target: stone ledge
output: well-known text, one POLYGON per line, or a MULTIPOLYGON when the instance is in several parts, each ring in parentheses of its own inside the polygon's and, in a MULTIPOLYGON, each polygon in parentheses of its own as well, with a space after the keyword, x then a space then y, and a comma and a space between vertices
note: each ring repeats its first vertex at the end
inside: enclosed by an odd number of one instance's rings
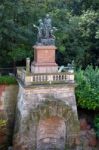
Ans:
POLYGON ((27 88, 35 88, 36 86, 36 88, 44 86, 42 87, 54 87, 59 86, 57 87, 67 86, 72 87, 70 86, 75 87, 76 87, 77 84, 75 83, 63 83, 65 82, 61 83, 63 82, 57 83, 53 83, 51 84, 47 82, 48 83, 41 83, 29 85, 25 85, 24 82, 23 82, 19 79, 17 79, 18 83, 21 84, 22 87, 26 89, 27 88))
POLYGON ((34 49, 45 50, 50 50, 57 49, 56 46, 51 45, 49 46, 50 45, 46 46, 40 46, 42 45, 38 46, 34 45, 36 46, 33 46, 34 49))

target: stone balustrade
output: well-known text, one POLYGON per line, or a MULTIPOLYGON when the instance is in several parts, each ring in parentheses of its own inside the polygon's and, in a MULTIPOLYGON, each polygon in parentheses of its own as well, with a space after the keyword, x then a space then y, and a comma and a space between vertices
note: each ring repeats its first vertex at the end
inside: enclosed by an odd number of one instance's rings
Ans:
POLYGON ((69 70, 68 70, 65 72, 49 73, 37 73, 39 74, 35 73, 31 73, 26 71, 24 67, 18 67, 17 70, 17 75, 18 79, 19 79, 26 85, 41 84, 50 84, 65 83, 74 83, 74 73, 69 70))

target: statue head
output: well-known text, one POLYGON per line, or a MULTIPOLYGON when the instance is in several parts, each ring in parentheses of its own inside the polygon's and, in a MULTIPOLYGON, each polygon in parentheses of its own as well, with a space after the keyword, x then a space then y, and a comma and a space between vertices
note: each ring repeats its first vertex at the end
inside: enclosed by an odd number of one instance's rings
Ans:
POLYGON ((39 27, 43 27, 43 20, 41 19, 38 20, 39 24, 39 27))
POLYGON ((38 22, 41 23, 43 22, 42 19, 39 19, 38 22))

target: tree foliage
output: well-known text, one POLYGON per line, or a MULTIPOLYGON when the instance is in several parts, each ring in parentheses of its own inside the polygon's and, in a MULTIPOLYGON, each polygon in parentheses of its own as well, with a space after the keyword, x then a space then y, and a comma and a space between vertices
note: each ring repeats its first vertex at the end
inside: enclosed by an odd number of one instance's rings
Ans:
POLYGON ((26 8, 24 8, 24 3, 18 0, 19 1, 13 0, 3 0, 0 6, 1 11, 0 16, 0 54, 0 60, 1 60, 0 64, 5 65, 9 64, 12 61, 16 60, 20 60, 20 57, 23 58, 25 58, 27 56, 27 52, 30 51, 30 45, 32 37, 33 36, 31 30, 30 32, 30 28, 28 28, 28 23, 27 25, 28 19, 28 13, 26 12, 26 8), (18 52, 20 56, 19 58, 18 56, 17 58, 18 52), (20 49, 21 51, 18 50, 20 49), (23 54, 24 52, 24 56, 23 54), (5 59, 5 63, 4 61, 5 59))
POLYGON ((84 70, 86 71, 79 69, 76 73, 76 80, 77 84, 76 91, 77 102, 80 107, 94 110, 97 109, 99 109, 99 70, 97 66, 95 69, 91 66, 89 66, 84 70))
POLYGON ((66 0, 60 0, 56 2, 56 0, 1 0, 0 3, 0 66, 6 66, 7 64, 11 64, 12 62, 16 62, 24 60, 27 56, 32 57, 32 44, 33 46, 36 40, 36 32, 34 28, 33 27, 33 23, 38 24, 38 19, 44 17, 46 13, 48 13, 52 16, 53 20, 53 25, 55 25, 58 29, 57 33, 56 34, 56 44, 58 48, 57 55, 57 61, 59 65, 63 64, 65 65, 73 60, 75 60, 76 65, 81 65, 84 67, 88 64, 99 65, 99 50, 98 52, 99 46, 98 44, 99 40, 99 9, 98 4, 99 4, 98 0, 95 1, 91 0, 72 0, 74 1, 66 0))

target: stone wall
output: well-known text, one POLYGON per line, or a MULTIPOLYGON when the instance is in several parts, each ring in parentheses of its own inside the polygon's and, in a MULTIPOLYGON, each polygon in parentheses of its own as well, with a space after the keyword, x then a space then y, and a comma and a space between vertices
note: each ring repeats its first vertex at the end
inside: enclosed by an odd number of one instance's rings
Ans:
POLYGON ((39 123, 37 130, 37 150, 43 150, 54 149, 52 150, 59 149, 64 150, 65 148, 65 144, 66 136, 65 138, 66 132, 66 128, 64 119, 60 117, 56 116, 51 116, 53 117, 42 119, 40 120, 39 123))
POLYGON ((0 85, 0 119, 7 120, 7 127, 6 125, 7 131, 6 129, 7 133, 7 137, 6 141, 7 140, 6 142, 8 143, 9 146, 11 144, 12 140, 14 125, 15 119, 15 115, 16 105, 17 99, 18 89, 18 85, 9 85, 11 86, 5 85, 0 85))
POLYGON ((0 85, 0 117, 4 117, 1 115, 3 115, 4 105, 3 107, 4 100, 3 96, 4 98, 4 93, 6 86, 7 85, 0 85))
POLYGON ((24 88, 20 83, 19 88, 18 100, 17 109, 17 114, 15 131, 14 138, 14 150, 20 149, 21 150, 29 150, 33 149, 36 150, 37 148, 37 130, 41 119, 42 120, 47 119, 52 117, 54 116, 62 118, 65 123, 66 129, 65 142, 66 146, 71 147, 74 143, 76 137, 77 137, 79 130, 79 125, 78 121, 76 104, 75 97, 74 89, 74 85, 65 84, 57 85, 41 85, 24 88))

